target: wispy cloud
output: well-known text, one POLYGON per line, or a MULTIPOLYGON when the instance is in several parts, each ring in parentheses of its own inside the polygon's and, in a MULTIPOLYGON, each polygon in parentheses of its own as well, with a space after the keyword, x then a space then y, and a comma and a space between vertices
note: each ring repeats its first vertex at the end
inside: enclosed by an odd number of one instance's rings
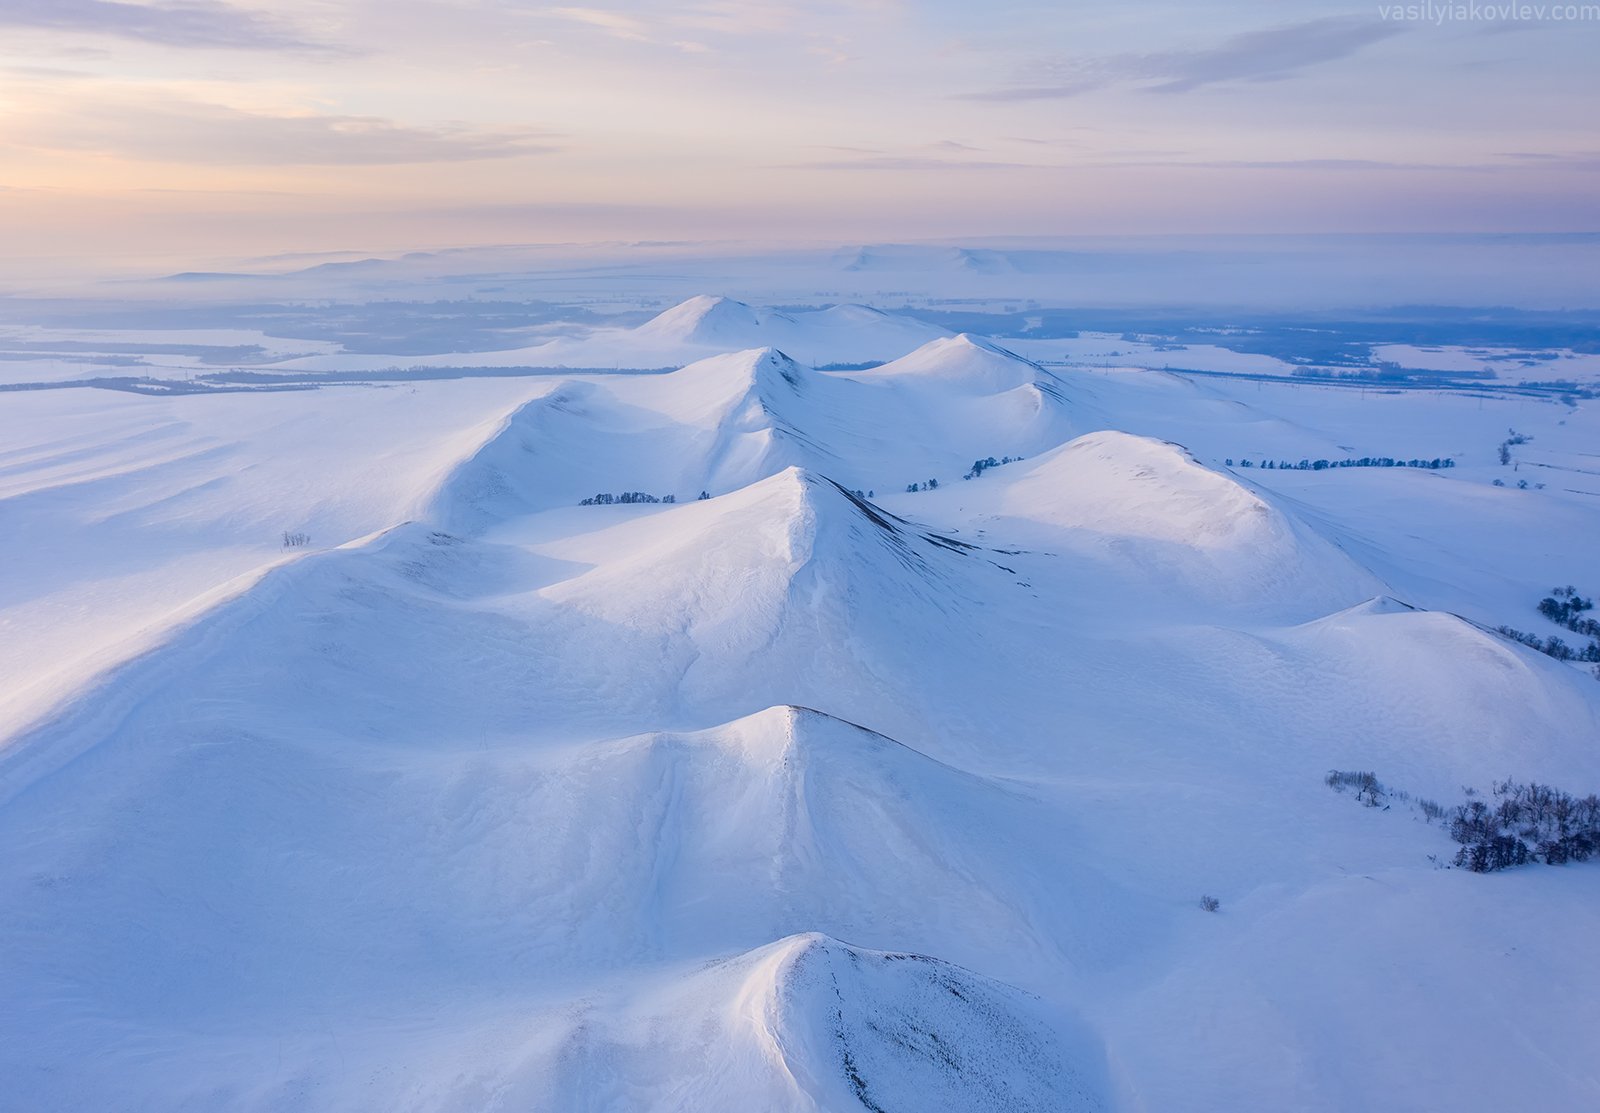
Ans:
POLYGON ((1356 158, 1306 158, 1308 159, 1177 161, 1154 163, 1129 163, 1134 166, 1155 165, 1228 170, 1280 170, 1303 171, 1475 171, 1492 170, 1496 167, 1485 165, 1429 163, 1356 158))
POLYGON ((651 41, 652 33, 648 25, 640 19, 614 10, 582 7, 562 7, 549 10, 548 14, 557 18, 593 28, 613 37, 629 41, 651 41))
POLYGON ((1069 98, 1112 85, 1135 84, 1155 93, 1180 93, 1215 85, 1288 79, 1311 67, 1342 59, 1405 30, 1403 26, 1363 17, 1335 16, 1238 34, 1212 47, 1190 50, 1125 54, 1064 60, 1042 68, 1030 83, 1011 88, 961 94, 962 99, 1002 102, 1069 98))
POLYGON ((150 4, 126 3, 119 0, 0 0, 0 27, 50 31, 127 39, 177 47, 330 52, 333 47, 312 40, 272 15, 209 0, 187 0, 150 4))
POLYGON ((419 128, 376 117, 336 115, 276 115, 248 112, 220 105, 178 100, 112 101, 107 97, 90 106, 71 101, 12 120, 0 132, 0 140, 16 145, 55 151, 81 151, 146 161, 207 165, 382 165, 471 161, 539 154, 555 150, 533 132, 487 132, 458 127, 419 128))
POLYGON ((890 156, 886 155, 844 160, 828 160, 791 164, 783 168, 794 169, 840 171, 920 171, 1049 169, 1037 164, 1010 162, 971 160, 925 156, 890 156))

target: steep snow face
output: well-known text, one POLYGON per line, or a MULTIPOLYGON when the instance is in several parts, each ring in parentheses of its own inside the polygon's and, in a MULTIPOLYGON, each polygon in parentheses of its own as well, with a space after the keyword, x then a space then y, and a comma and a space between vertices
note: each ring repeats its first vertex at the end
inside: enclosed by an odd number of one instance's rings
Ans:
POLYGON ((635 395, 677 420, 704 428, 728 428, 734 431, 751 431, 783 419, 780 414, 798 404, 798 400, 816 389, 815 374, 775 348, 765 347, 702 359, 656 381, 645 382, 635 395))
POLYGON ((920 955, 863 950, 814 933, 788 938, 743 958, 752 969, 741 994, 745 1007, 755 1014, 790 1074, 820 1109, 897 1109, 914 1093, 918 1109, 1071 1113, 1105 1109, 1097 1051, 1082 1035, 1071 1041, 1042 1017, 1039 1005, 1013 990, 946 963, 920 955))
POLYGON ((470 456, 452 463, 437 481, 436 488, 421 509, 421 516, 451 531, 471 533, 511 516, 578 500, 597 476, 582 462, 604 430, 607 411, 603 390, 589 383, 566 382, 491 423, 479 427, 480 442, 470 456))

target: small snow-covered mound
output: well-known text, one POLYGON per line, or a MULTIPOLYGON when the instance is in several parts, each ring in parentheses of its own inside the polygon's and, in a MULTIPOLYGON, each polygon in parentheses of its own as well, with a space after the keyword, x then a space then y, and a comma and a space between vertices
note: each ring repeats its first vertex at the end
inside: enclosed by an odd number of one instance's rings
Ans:
POLYGON ((991 342, 965 333, 953 337, 936 339, 897 360, 865 373, 877 379, 907 379, 973 394, 996 394, 1035 384, 1041 373, 1037 365, 991 342))
POLYGON ((1026 520, 1085 539, 1134 571, 1174 576, 1185 589, 1218 598, 1238 600, 1296 598, 1322 610, 1373 594, 1381 585, 1328 540, 1233 479, 1207 469, 1178 445, 1115 431, 1102 431, 1085 435, 1032 461, 1026 470, 1005 476, 1007 483, 997 503, 998 516, 1026 520))
POLYGON ((1355 726, 1341 746, 1341 767, 1374 769, 1395 786, 1449 798, 1463 782, 1481 787, 1508 776, 1566 785, 1600 784, 1600 752, 1583 740, 1600 736, 1600 710, 1593 697, 1593 680, 1582 671, 1496 635, 1453 614, 1415 609, 1381 597, 1284 631, 1271 639, 1287 657, 1281 666, 1289 677, 1302 672, 1301 699, 1325 699, 1328 718, 1338 713, 1355 726))
POLYGON ((635 330, 636 335, 663 342, 732 348, 759 345, 762 340, 762 321, 754 309, 745 303, 721 296, 698 295, 664 311, 635 330))
POLYGON ((1260 497, 1229 478, 1205 468, 1178 445, 1114 431, 1091 432, 1037 459, 1008 486, 1002 500, 1003 509, 1025 511, 1028 517, 1117 536, 1176 544, 1203 550, 1256 550, 1279 547, 1287 532, 1278 513, 1260 497))

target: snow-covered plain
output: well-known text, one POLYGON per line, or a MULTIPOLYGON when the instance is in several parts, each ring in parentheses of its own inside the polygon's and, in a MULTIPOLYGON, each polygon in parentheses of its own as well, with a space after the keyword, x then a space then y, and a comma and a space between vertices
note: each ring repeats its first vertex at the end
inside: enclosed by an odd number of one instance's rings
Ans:
POLYGON ((1600 967, 1587 959, 1600 928, 1595 863, 1477 875, 1442 867, 1454 844, 1411 808, 1366 809, 1322 784, 1328 769, 1373 769, 1388 784, 1448 803, 1509 775, 1587 793, 1600 787, 1600 686, 1591 675, 1488 633, 1500 623, 1538 630, 1533 604, 1556 583, 1600 591, 1600 409, 1517 394, 1186 377, 1117 359, 1040 365, 1014 345, 863 307, 772 311, 701 296, 635 325, 554 327, 538 344, 419 358, 277 348, 273 371, 348 371, 335 386, 205 393, 40 389, 0 394, 0 525, 11 542, 0 590, 0 1107, 22 1110, 1231 1110, 1589 1110, 1600 1107, 1600 967), (1454 469, 1264 470, 1241 460, 1452 456, 1454 469), (362 381, 360 373, 400 364, 486 373, 362 381), (676 501, 579 506, 584 498, 635 491, 676 501), (487 370, 565 365, 587 370, 510 376, 487 370), (1530 438, 1498 462, 1510 429, 1530 438))

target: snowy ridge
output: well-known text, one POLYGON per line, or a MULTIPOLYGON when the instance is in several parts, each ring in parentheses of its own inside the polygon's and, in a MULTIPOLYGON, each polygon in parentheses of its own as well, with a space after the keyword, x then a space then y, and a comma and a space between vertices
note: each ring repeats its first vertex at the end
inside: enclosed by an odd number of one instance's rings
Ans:
POLYGON ((475 451, 449 468, 421 507, 418 516, 451 530, 473 532, 509 516, 550 506, 558 492, 570 499, 574 476, 565 483, 559 472, 583 443, 586 429, 595 413, 593 404, 603 391, 588 383, 564 382, 551 392, 528 402, 493 422, 475 451))
POLYGON ((310 390, 233 401, 137 399, 117 410, 106 491, 59 481, 76 475, 69 437, 27 447, 7 506, 89 549, 147 542, 192 515, 247 523, 252 571, 197 598, 144 652, 73 695, 0 752, 0 1070, 19 1109, 694 1110, 706 1113, 1589 1107, 1589 1008, 1600 976, 1572 956, 1599 930, 1589 864, 1485 878, 1434 868, 1449 838, 1423 815, 1357 806, 1323 784, 1328 769, 1373 769, 1386 783, 1449 803, 1462 786, 1511 775, 1583 790, 1600 783, 1600 685, 1454 614, 1488 614, 1523 589, 1474 531, 1599 538, 1584 504, 1492 487, 1476 478, 1377 469, 1233 473, 1221 460, 1298 443, 1354 443, 1315 400, 1287 420, 1165 375, 1078 368, 1057 373, 979 337, 929 336, 920 324, 857 307, 779 314, 722 299, 695 299, 612 342, 675 352, 673 370, 494 386, 411 382, 328 413, 301 452, 353 430, 342 453, 233 485, 271 463, 278 437, 329 403, 310 390), (255 453, 209 453, 170 416, 206 421, 273 406, 255 453), (168 423, 153 434, 160 490, 130 480, 140 445, 134 402, 168 423), (818 370, 819 336, 867 364, 872 344, 906 345, 889 364, 862 371, 818 370), (392 429, 476 390, 427 434, 390 446, 392 429), (399 476, 358 515, 342 491, 399 476), (278 547, 278 525, 315 524, 316 541, 278 547))
POLYGON ((767 702, 805 701, 831 691, 832 706, 877 684, 894 693, 905 683, 890 679, 911 666, 902 638, 915 629, 930 637, 953 637, 971 622, 987 585, 1009 582, 1003 569, 964 543, 933 535, 876 508, 815 473, 792 468, 727 495, 610 527, 551 551, 582 562, 607 552, 623 554, 548 589, 543 595, 570 611, 609 624, 617 639, 609 650, 616 667, 635 660, 642 684, 669 683, 661 697, 678 702, 735 698, 737 693, 768 693, 767 702))

